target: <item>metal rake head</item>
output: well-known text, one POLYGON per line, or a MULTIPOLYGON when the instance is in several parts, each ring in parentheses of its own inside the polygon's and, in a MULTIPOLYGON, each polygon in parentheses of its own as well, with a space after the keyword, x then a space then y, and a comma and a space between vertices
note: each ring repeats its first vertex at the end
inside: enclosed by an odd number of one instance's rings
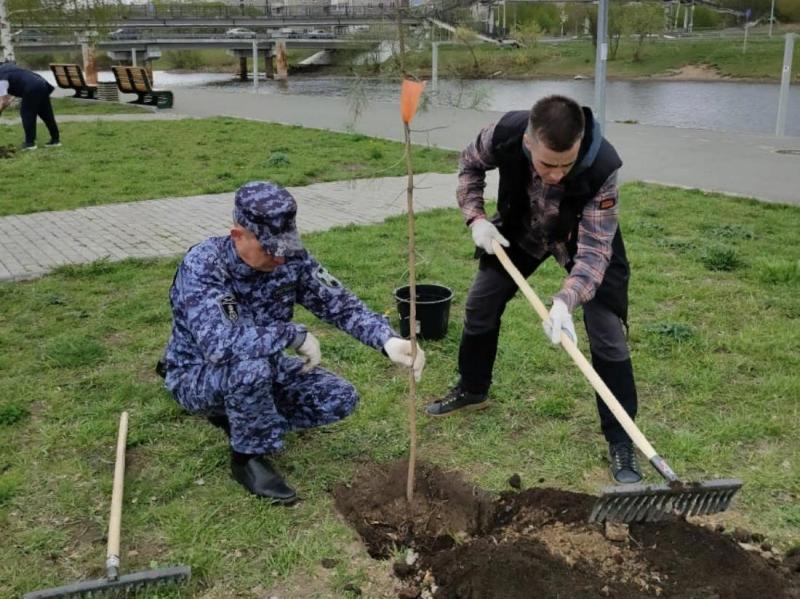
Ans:
POLYGON ((656 521, 668 515, 692 516, 716 513, 727 509, 733 497, 743 484, 740 479, 721 479, 712 481, 693 483, 683 483, 679 482, 663 485, 630 485, 610 487, 605 488, 593 507, 589 521, 601 523, 607 521, 627 523, 631 522, 656 521))
POLYGON ((60 587, 31 592, 24 595, 24 599, 40 599, 60 597, 116 597, 123 593, 145 592, 154 587, 165 587, 187 581, 191 575, 191 569, 187 566, 176 566, 162 569, 144 571, 121 576, 115 580, 101 579, 80 582, 60 587))

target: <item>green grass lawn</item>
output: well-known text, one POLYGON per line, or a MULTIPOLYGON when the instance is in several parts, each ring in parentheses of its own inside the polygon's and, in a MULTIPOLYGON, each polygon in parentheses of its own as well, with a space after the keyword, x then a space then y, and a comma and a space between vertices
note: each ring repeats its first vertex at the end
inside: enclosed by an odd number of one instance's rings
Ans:
MULTIPOLYGON (((65 123, 61 124, 63 147, 28 153, 18 153, 10 159, 0 160, 0 178, 5 192, 0 197, 0 216, 174 196, 184 196, 231 191, 249 180, 268 179, 284 185, 296 186, 331 180, 401 175, 405 173, 403 144, 363 136, 220 117, 198 120, 169 121, 65 123)), ((457 153, 430 148, 419 148, 414 152, 415 172, 446 172, 455 170, 457 153)), ((20 143, 21 127, 0 127, 0 146, 20 143)))
MULTIPOLYGON (((273 508, 248 495, 229 478, 225 437, 202 419, 182 413, 152 370, 171 328, 167 296, 177 259, 70 266, 37 281, 0 285, 0 506, 0 596, 102 575, 117 423, 122 409, 131 413, 122 532, 122 560, 125 573, 173 563, 191 564, 194 575, 187 594, 207 596, 347 597, 346 584, 374 585, 364 596, 381 597, 377 581, 391 566, 372 563, 333 509, 329 488, 349 478, 360 460, 397 458, 406 455, 406 375, 378 353, 302 312, 297 315, 321 339, 324 365, 351 380, 363 396, 356 414, 332 427, 292 436, 277 463, 304 499, 295 509, 273 508), (338 560, 334 569, 320 568, 323 557, 338 560)), ((623 187, 623 223, 632 269, 630 340, 641 400, 639 424, 676 471, 689 478, 741 477, 746 483, 723 522, 766 534, 768 541, 784 549, 800 542, 800 441, 797 432, 800 359, 797 350, 800 280, 799 209, 697 192, 634 184, 623 187)), ((518 296, 506 310, 490 410, 433 421, 419 416, 420 458, 463 472, 466 478, 494 491, 504 489, 509 475, 519 472, 524 484, 595 492, 609 481, 602 458, 604 450, 590 388, 564 352, 552 349, 526 300, 518 296)), ((471 241, 455 209, 422 214, 418 221, 418 281, 448 284, 456 291, 448 336, 424 344, 429 364, 419 390, 419 406, 442 395, 454 380, 465 295, 475 270, 471 241)), ((335 275, 396 324, 392 289, 405 283, 406 219, 394 218, 379 226, 342 228, 305 237, 306 244, 335 275)), ((549 262, 531 281, 544 299, 557 290, 563 273, 549 262)), ((586 333, 578 326, 580 344, 586 352, 586 333)))
MULTIPOLYGON (((147 114, 153 112, 148 108, 125 103, 80 99, 74 99, 70 97, 53 97, 51 100, 57 122, 60 115, 129 114, 147 114)), ((17 118, 19 115, 18 105, 5 110, 2 116, 5 118, 17 118)), ((41 121, 38 126, 43 128, 41 121)))

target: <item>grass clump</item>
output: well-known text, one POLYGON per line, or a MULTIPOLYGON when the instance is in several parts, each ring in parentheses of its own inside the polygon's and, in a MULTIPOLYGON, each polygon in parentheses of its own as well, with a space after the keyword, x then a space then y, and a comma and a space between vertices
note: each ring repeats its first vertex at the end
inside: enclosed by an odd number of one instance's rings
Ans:
POLYGON ((287 166, 291 163, 286 153, 282 151, 276 151, 271 153, 267 160, 267 166, 272 167, 276 167, 287 166))
POLYGON ((742 266, 743 263, 738 254, 736 249, 730 246, 720 245, 714 245, 704 249, 700 256, 700 260, 707 269, 714 271, 732 271, 742 266))
POLYGON ((18 401, 6 401, 0 405, 0 426, 7 426, 15 424, 22 421, 30 415, 29 410, 25 405, 18 401))
POLYGON ((800 261, 796 261, 781 259, 763 259, 756 267, 757 278, 764 283, 769 284, 800 285, 800 261))
POLYGON ((685 342, 695 338, 695 331, 690 327, 684 324, 668 323, 657 323, 647 327, 647 332, 668 340, 678 342, 685 342))

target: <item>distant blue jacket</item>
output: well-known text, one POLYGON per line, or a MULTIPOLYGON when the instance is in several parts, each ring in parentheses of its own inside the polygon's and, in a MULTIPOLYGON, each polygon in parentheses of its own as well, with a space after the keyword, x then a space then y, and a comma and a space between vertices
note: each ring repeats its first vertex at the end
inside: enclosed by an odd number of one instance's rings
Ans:
POLYGON ((7 81, 8 85, 8 94, 18 97, 37 92, 43 92, 49 94, 54 88, 43 78, 35 72, 19 67, 11 63, 0 64, 0 81, 7 81))
POLYGON ((186 367, 209 362, 219 364, 237 360, 265 358, 301 342, 305 335, 305 327, 292 322, 295 304, 300 304, 319 317, 373 348, 380 349, 390 337, 397 336, 384 317, 368 309, 365 304, 333 278, 307 251, 302 258, 291 259, 270 273, 255 271, 239 259, 230 236, 210 238, 190 249, 178 269, 170 294, 173 316, 173 327, 165 359, 167 369, 186 367))

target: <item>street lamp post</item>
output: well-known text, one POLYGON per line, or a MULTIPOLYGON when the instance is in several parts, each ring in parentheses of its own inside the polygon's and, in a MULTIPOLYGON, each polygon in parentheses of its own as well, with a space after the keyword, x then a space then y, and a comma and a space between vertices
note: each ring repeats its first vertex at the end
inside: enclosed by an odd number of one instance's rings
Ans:
POLYGON ((796 34, 788 32, 785 36, 785 48, 779 97, 779 101, 776 126, 776 136, 781 136, 785 135, 785 131, 788 109, 789 91, 791 80, 792 65, 794 50, 794 45, 796 34))
POLYGON ((606 73, 608 49, 607 37, 608 21, 608 0, 599 0, 598 6, 597 25, 597 39, 595 73, 594 100, 594 108, 595 118, 603 132, 605 128, 606 98, 606 73))
POLYGON ((772 37, 773 33, 774 14, 775 4, 775 0, 772 0, 771 5, 770 19, 769 30, 769 37, 772 37))

